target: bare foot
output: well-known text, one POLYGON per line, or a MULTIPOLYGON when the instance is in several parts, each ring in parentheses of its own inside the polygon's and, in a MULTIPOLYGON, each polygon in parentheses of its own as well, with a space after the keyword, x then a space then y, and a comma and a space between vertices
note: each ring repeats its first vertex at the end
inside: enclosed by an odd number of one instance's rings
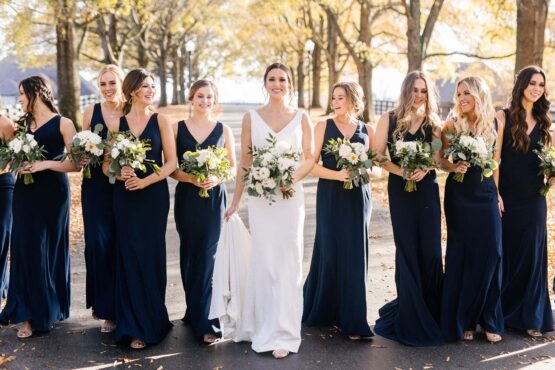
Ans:
POLYGON ((105 320, 101 327, 101 333, 110 333, 116 330, 116 325, 114 321, 109 320, 105 320))
POLYGON ((485 334, 486 334, 486 338, 489 342, 494 344, 497 343, 501 342, 503 338, 502 339, 501 335, 495 333, 491 333, 486 331, 485 334))
POLYGON ((528 329, 526 333, 532 337, 542 337, 543 335, 540 330, 534 329, 528 329))
POLYGON ((130 346, 133 349, 142 349, 146 347, 146 344, 141 340, 137 338, 136 338, 131 341, 130 346))
POLYGON ((32 335, 33 334, 31 325, 29 321, 25 321, 19 329, 17 333, 17 337, 21 339, 23 339, 31 337, 32 335))
POLYGON ((272 353, 273 357, 277 359, 281 359, 286 357, 289 355, 289 351, 281 349, 277 349, 279 350, 274 350, 272 353))
POLYGON ((360 340, 361 338, 361 336, 355 335, 352 335, 348 336, 349 339, 355 341, 360 340))
POLYGON ((203 337, 203 341, 208 344, 210 344, 214 343, 217 339, 217 337, 215 335, 211 334, 205 334, 203 337))
POLYGON ((465 331, 463 335, 463 339, 466 341, 470 341, 474 340, 474 332, 472 331, 465 331))

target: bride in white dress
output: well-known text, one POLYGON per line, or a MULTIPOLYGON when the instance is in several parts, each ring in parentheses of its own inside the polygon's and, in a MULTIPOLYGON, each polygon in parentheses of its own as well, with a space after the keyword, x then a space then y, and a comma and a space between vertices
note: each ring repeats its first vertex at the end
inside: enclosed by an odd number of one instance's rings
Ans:
MULTIPOLYGON (((252 349, 257 352, 272 351, 273 357, 284 358, 291 352, 296 353, 301 343, 301 324, 303 303, 302 280, 303 231, 305 213, 304 208, 304 196, 301 181, 310 171, 314 164, 312 128, 308 114, 289 106, 293 91, 291 72, 287 66, 275 62, 267 68, 264 77, 264 84, 269 96, 268 104, 245 114, 242 125, 240 169, 249 168, 252 163, 251 146, 259 147, 269 145, 266 141, 270 133, 279 141, 285 141, 290 144, 293 150, 301 151, 303 155, 294 177, 294 196, 288 199, 282 199, 281 195, 276 196, 276 202, 270 205, 266 199, 252 197, 248 199, 249 222, 252 239, 252 247, 242 319, 238 326, 239 334, 235 341, 247 340, 252 342, 252 349)), ((226 213, 226 220, 237 211, 244 188, 243 176, 239 173, 232 203, 226 213)))

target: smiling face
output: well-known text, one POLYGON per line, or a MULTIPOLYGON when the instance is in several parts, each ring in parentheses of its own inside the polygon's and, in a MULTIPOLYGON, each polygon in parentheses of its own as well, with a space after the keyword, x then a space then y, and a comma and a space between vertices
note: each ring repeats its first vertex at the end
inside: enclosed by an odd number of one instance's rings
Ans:
POLYGON ((194 112, 205 113, 209 112, 213 109, 215 102, 215 97, 216 95, 213 89, 209 86, 204 86, 199 88, 195 93, 191 101, 194 112))
POLYGON ((332 108, 336 116, 344 115, 348 114, 352 109, 352 104, 349 100, 346 92, 344 88, 340 87, 336 87, 333 91, 332 96, 332 108))
POLYGON ((132 97, 133 95, 133 102, 142 103, 147 105, 151 105, 153 103, 156 92, 156 87, 152 78, 149 76, 142 81, 141 86, 137 90, 133 92, 132 97))
POLYGON ((412 108, 417 110, 421 107, 427 102, 428 98, 428 92, 425 80, 419 78, 414 81, 412 96, 412 102, 413 100, 412 108))
POLYGON ((119 102, 121 99, 121 82, 113 72, 107 71, 101 76, 99 80, 99 84, 100 92, 105 101, 110 102, 119 102))
POLYGON ((23 111, 25 112, 29 112, 30 110, 29 103, 29 99, 25 93, 25 92, 22 86, 19 86, 19 94, 18 101, 21 106, 23 111))
POLYGON ((474 111, 475 105, 475 98, 471 95, 470 90, 467 84, 463 82, 458 84, 457 89, 457 99, 461 110, 465 115, 473 111, 474 111))
POLYGON ((532 103, 536 102, 537 100, 541 98, 545 91, 545 81, 541 73, 537 73, 532 75, 527 87, 523 90, 523 99, 524 99, 532 103))
POLYGON ((272 68, 268 73, 265 82, 265 87, 271 99, 272 98, 283 98, 291 92, 291 86, 289 82, 287 73, 279 68, 272 68))

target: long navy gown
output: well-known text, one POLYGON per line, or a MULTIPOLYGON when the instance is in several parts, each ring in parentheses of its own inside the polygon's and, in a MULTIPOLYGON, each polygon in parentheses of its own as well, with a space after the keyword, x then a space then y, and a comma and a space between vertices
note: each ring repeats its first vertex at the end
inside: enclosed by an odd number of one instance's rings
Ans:
POLYGON ((513 147, 513 141, 510 131, 512 125, 508 110, 505 110, 505 126, 501 159, 499 191, 504 203, 504 212, 502 218, 503 262, 503 279, 501 295, 505 326, 521 330, 535 329, 544 332, 553 330, 553 317, 549 298, 547 278, 547 234, 546 219, 547 213, 546 198, 538 193, 544 182, 544 176, 539 174, 539 159, 532 150, 541 148, 538 143, 541 139, 539 124, 534 127, 530 134, 530 145, 527 152, 516 151, 513 147))
MULTIPOLYGON (((304 286, 304 307, 302 321, 311 326, 338 326, 344 335, 368 337, 374 336, 367 322, 366 283, 368 252, 368 235, 367 228, 370 215, 371 201, 370 189, 368 184, 348 190, 343 189, 343 182, 319 178, 317 190, 316 211, 316 233, 310 270, 304 286)), ((368 149, 369 141, 367 130, 363 123, 359 123, 350 141, 361 143, 368 149)), ((324 144, 333 138, 344 138, 332 119, 327 119, 324 137, 324 144)), ((323 166, 328 169, 339 170, 334 156, 326 153, 322 150, 321 155, 323 166)))
POLYGON ((453 180, 454 173, 450 173, 446 182, 444 204, 447 228, 447 244, 441 318, 441 327, 446 341, 454 341, 463 339, 465 331, 475 331, 478 323, 485 330, 491 333, 503 333, 503 315, 501 305, 501 273, 502 265, 501 218, 498 206, 497 188, 492 176, 481 180, 481 168, 469 167, 465 175, 463 183, 453 180))
POLYGON ((8 267, 8 254, 10 242, 10 238, 12 223, 12 205, 13 193, 15 182, 14 176, 10 173, 0 174, 0 299, 6 298, 7 296, 9 280, 8 267))
MULTIPOLYGON (((379 310, 379 317, 373 330, 381 336, 412 346, 428 346, 439 345, 444 341, 439 325, 439 318, 441 299, 441 286, 443 277, 441 247, 441 211, 438 185, 435 171, 430 171, 417 185, 417 190, 413 192, 404 191, 405 181, 401 176, 390 173, 388 179, 388 191, 391 219, 396 250, 395 267, 395 277, 397 292, 397 298, 386 304, 379 310)), ((426 125, 423 133, 420 129, 414 134, 407 132, 404 136, 403 141, 414 141, 433 142, 432 126, 426 125)), ((394 143, 393 133, 397 124, 396 116, 389 114, 388 148, 393 159, 392 147, 394 143)))
MULTIPOLYGON (((166 246, 165 237, 169 207, 169 193, 167 181, 165 179, 140 190, 127 191, 123 181, 117 181, 114 187, 114 212, 116 223, 117 250, 116 255, 116 340, 136 338, 148 344, 158 343, 163 339, 172 327, 165 304, 166 279, 166 246)), ((160 166, 162 165, 162 144, 157 115, 153 113, 139 139, 150 141, 151 150, 147 152, 147 158, 153 160, 160 166)), ((119 131, 128 131, 129 127, 126 118, 121 117, 119 131)), ((145 173, 138 171, 136 176, 143 178, 151 174, 152 170, 149 167, 145 173)))
MULTIPOLYGON (((208 320, 212 293, 212 278, 216 252, 222 226, 226 203, 226 189, 224 183, 208 190, 209 198, 202 198, 198 195, 200 188, 190 183, 179 182, 176 187, 174 211, 176 226, 180 239, 180 261, 182 282, 185 290, 187 307, 183 321, 192 326, 195 334, 200 337, 206 334, 216 334, 215 329, 219 329, 219 323, 218 319, 208 320)), ((177 150, 178 160, 181 161, 184 152, 199 149, 205 149, 210 146, 223 147, 224 143, 224 135, 223 124, 218 122, 213 130, 202 143, 198 143, 189 131, 184 121, 180 121, 178 125, 177 142, 177 150)))
MULTIPOLYGON (((92 307, 93 313, 96 317, 106 320, 115 320, 115 271, 116 249, 115 221, 113 210, 113 186, 109 182, 108 177, 103 174, 101 166, 91 167, 91 179, 83 178, 81 195, 84 226, 85 248, 85 258, 87 271, 86 278, 86 308, 92 307)), ((95 104, 91 121, 91 130, 95 130, 98 124, 102 125, 102 131, 98 134, 105 140, 108 130, 102 114, 100 104, 95 104)))
MULTIPOLYGON (((70 195, 67 174, 49 170, 33 173, 34 184, 24 185, 23 175, 16 180, 13 199, 13 219, 10 264, 10 278, 7 303, 1 315, 1 323, 18 323, 29 320, 34 332, 45 332, 51 330, 55 322, 69 318, 70 309, 69 215, 70 195)), ((46 160, 52 160, 63 153, 65 145, 60 130, 60 116, 56 116, 32 133, 40 146, 44 146, 46 160)))

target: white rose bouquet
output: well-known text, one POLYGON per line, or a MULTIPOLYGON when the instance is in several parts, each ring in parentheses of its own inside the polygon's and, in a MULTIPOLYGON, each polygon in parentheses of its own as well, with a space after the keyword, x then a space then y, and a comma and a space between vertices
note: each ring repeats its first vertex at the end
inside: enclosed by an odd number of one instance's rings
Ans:
MULTIPOLYGON (((479 136, 475 137, 467 133, 451 134, 453 133, 446 133, 446 136, 450 143, 449 147, 445 150, 444 155, 445 158, 450 158, 453 162, 461 160, 466 161, 472 166, 478 167, 482 169, 482 178, 492 176, 494 170, 498 169, 498 164, 493 158, 494 147, 488 146, 483 138, 479 136)), ((455 181, 463 183, 465 173, 456 173, 453 178, 455 181)))
POLYGON ((152 160, 146 159, 146 152, 150 150, 150 144, 146 141, 137 139, 128 131, 124 132, 110 133, 109 136, 113 141, 111 145, 110 155, 111 161, 109 168, 109 179, 110 183, 114 184, 117 176, 120 176, 122 167, 129 166, 135 170, 146 171, 146 165, 153 169, 158 174, 161 168, 152 160))
POLYGON ((542 147, 541 150, 534 150, 533 152, 539 157, 540 161, 540 171, 538 175, 543 175, 547 178, 547 182, 540 190, 540 195, 546 196, 550 189, 551 183, 551 179, 555 178, 555 147, 547 146, 542 143, 540 143, 542 147))
MULTIPOLYGON (((5 169, 9 164, 11 171, 15 172, 19 169, 24 167, 28 164, 45 159, 44 155, 45 151, 43 147, 39 146, 33 134, 28 133, 27 126, 20 126, 11 140, 0 148, 0 169, 5 169)), ((32 174, 28 173, 24 175, 24 185, 32 184, 34 182, 32 174)))
POLYGON ((343 183, 343 189, 353 189, 353 185, 357 187, 366 184, 370 181, 369 175, 367 170, 380 164, 377 153, 365 149, 363 144, 358 142, 352 143, 342 137, 337 139, 330 139, 324 148, 325 153, 333 155, 337 162, 339 168, 349 170, 349 180, 343 183))
POLYGON ((291 146, 286 142, 282 141, 278 141, 271 135, 265 140, 270 144, 262 147, 254 147, 250 150, 253 156, 253 162, 251 167, 247 169, 244 178, 247 192, 250 196, 257 197, 263 197, 269 200, 270 204, 275 201, 275 197, 279 188, 284 200, 293 196, 294 192, 291 188, 293 181, 293 176, 297 168, 297 164, 300 158, 300 153, 292 150, 291 146))
MULTIPOLYGON (((224 148, 209 147, 206 149, 199 149, 195 151, 188 151, 183 154, 183 159, 180 165, 181 170, 196 177, 198 182, 201 183, 207 180, 210 176, 214 176, 224 181, 231 177, 231 166, 227 157, 228 151, 224 148)), ((198 195, 203 198, 208 198, 209 196, 207 189, 201 188, 198 195)))
POLYGON ((90 179, 91 177, 91 166, 96 166, 101 165, 104 151, 108 144, 97 134, 102 130, 102 126, 100 124, 95 127, 94 132, 87 130, 77 133, 73 138, 69 152, 66 152, 58 158, 62 161, 68 158, 73 162, 79 165, 81 164, 83 160, 87 160, 87 164, 83 167, 83 177, 90 179))
POLYGON ((393 146, 393 158, 397 160, 399 165, 403 170, 403 176, 406 181, 404 189, 407 192, 412 192, 417 190, 416 181, 407 179, 409 178, 411 172, 418 169, 423 170, 427 170, 436 166, 434 158, 434 151, 430 143, 419 141, 409 141, 397 140, 393 146))

